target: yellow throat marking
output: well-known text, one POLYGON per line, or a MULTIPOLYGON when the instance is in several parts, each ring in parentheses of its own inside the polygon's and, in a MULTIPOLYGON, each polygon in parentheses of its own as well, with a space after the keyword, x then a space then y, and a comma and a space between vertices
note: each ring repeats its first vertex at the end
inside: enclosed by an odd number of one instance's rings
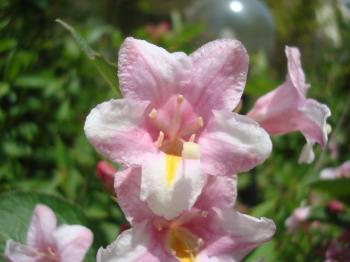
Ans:
POLYGON ((174 251, 174 255, 175 255, 179 262, 198 262, 198 261, 195 250, 192 249, 192 248, 183 236, 178 232, 174 231, 170 233, 170 248, 174 251))
POLYGON ((171 187, 173 183, 176 176, 177 167, 181 159, 181 157, 173 155, 166 154, 165 156, 165 160, 166 178, 167 186, 170 187, 171 187))

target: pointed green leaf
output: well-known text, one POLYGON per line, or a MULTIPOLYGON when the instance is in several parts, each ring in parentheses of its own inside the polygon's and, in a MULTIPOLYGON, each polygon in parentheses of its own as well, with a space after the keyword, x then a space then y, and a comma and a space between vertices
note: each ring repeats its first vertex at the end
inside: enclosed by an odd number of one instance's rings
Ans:
POLYGON ((117 66, 110 62, 99 53, 93 50, 77 31, 70 25, 60 19, 56 19, 56 22, 63 26, 67 31, 69 31, 72 36, 78 45, 81 49, 87 56, 96 68, 102 77, 110 87, 117 91, 117 96, 121 98, 121 94, 117 80, 117 66))

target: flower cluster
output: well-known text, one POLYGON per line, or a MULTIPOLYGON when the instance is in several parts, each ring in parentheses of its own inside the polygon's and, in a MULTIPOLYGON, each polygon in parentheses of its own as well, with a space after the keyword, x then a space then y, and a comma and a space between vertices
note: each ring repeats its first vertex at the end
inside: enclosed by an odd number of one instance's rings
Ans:
MULTIPOLYGON (((88 116, 84 127, 87 138, 100 153, 124 167, 115 174, 114 186, 119 204, 132 227, 121 233, 112 245, 98 251, 97 258, 98 262, 127 261, 193 261, 239 261, 255 247, 271 238, 276 230, 272 220, 264 218, 259 219, 242 214, 234 209, 237 192, 237 174, 254 168, 268 157, 272 149, 270 135, 283 134, 297 130, 301 131, 306 138, 308 147, 306 161, 310 161, 311 147, 315 142, 323 146, 327 143, 326 119, 330 114, 328 107, 305 97, 308 86, 301 68, 299 49, 286 47, 288 62, 288 75, 284 84, 258 100, 252 110, 245 116, 231 111, 239 105, 246 81, 248 68, 248 58, 246 50, 239 41, 231 39, 216 40, 203 46, 189 56, 181 52, 172 53, 142 40, 127 38, 120 48, 118 68, 120 87, 124 98, 107 101, 95 107, 88 116)), ((107 180, 99 175, 105 184, 107 180)))

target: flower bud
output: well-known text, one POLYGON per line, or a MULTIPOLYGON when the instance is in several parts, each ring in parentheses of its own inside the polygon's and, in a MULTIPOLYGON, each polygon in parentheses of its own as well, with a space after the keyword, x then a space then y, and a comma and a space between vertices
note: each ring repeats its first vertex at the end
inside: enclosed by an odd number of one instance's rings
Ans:
POLYGON ((99 161, 96 166, 96 173, 97 177, 101 180, 102 183, 105 187, 110 193, 115 194, 114 187, 114 176, 116 172, 116 170, 112 165, 105 161, 99 161))

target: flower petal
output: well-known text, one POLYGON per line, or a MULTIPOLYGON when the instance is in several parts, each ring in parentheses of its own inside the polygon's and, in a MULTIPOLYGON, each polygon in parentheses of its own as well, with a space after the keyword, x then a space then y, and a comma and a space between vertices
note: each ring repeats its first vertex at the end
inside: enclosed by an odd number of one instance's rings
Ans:
POLYGON ((38 260, 39 258, 33 249, 28 246, 18 243, 10 239, 11 240, 7 240, 5 249, 4 254, 5 257, 8 262, 34 262, 38 260))
POLYGON ((201 162, 206 173, 214 175, 231 175, 248 170, 263 162, 269 155, 272 149, 271 139, 264 129, 259 126, 256 122, 249 118, 235 113, 220 111, 214 111, 214 118, 208 124, 206 133, 202 134, 198 142, 200 144, 202 157, 201 162))
POLYGON ((199 109, 208 111, 214 109, 219 110, 226 109, 231 111, 239 104, 246 81, 248 69, 248 56, 245 48, 239 41, 232 39, 220 39, 208 43, 190 55, 193 63, 192 76, 192 83, 193 87, 187 90, 199 109))
POLYGON ((36 248, 40 250, 42 249, 46 249, 49 245, 53 244, 53 240, 52 235, 56 228, 56 217, 52 210, 44 204, 39 204, 35 206, 32 218, 31 223, 28 230, 27 237, 27 244, 31 247, 36 248))
POLYGON ((181 157, 161 153, 157 154, 149 154, 142 167, 141 200, 145 200, 154 213, 169 220, 173 218, 183 211, 191 208, 197 199, 201 192, 206 180, 206 176, 201 170, 199 160, 194 160, 184 159, 181 157))
POLYGON ((91 111, 86 120, 84 128, 86 136, 96 149, 108 158, 114 161, 129 165, 136 165, 141 164, 144 154, 148 152, 155 152, 156 150, 152 139, 142 126, 142 123, 145 111, 148 104, 147 102, 137 102, 124 99, 119 100, 111 100, 100 104, 91 111))
POLYGON ((120 234, 116 240, 105 249, 101 248, 98 250, 96 262, 101 262, 147 262, 164 262, 162 261, 176 262, 176 260, 167 253, 164 248, 160 243, 160 239, 157 239, 157 235, 154 234, 150 228, 150 226, 145 223, 135 224, 132 229, 127 230, 120 234))
POLYGON ((235 175, 233 176, 208 176, 206 184, 203 189, 201 194, 195 204, 195 207, 201 210, 209 210, 214 207, 223 208, 232 208, 236 201, 237 193, 237 176, 235 175))
POLYGON ((296 88, 298 92, 304 96, 305 96, 307 91, 309 87, 309 84, 306 84, 305 80, 305 76, 302 68, 299 49, 295 47, 290 47, 286 46, 285 49, 285 53, 287 58, 288 64, 288 71, 287 78, 292 82, 294 87, 296 88))
POLYGON ((315 157, 315 154, 313 150, 313 143, 312 143, 308 141, 307 142, 302 149, 302 150, 299 157, 298 162, 300 164, 304 163, 309 164, 310 164, 314 161, 315 157))
POLYGON ((91 231, 87 228, 79 225, 62 225, 54 232, 53 236, 55 240, 56 244, 57 251, 60 258, 60 261, 65 262, 78 262, 82 261, 86 253, 90 247, 92 243, 93 239, 93 235, 91 231))
POLYGON ((300 113, 303 114, 299 118, 297 123, 298 128, 303 134, 307 140, 313 143, 318 142, 323 148, 326 144, 328 139, 327 124, 327 118, 330 117, 331 113, 329 109, 326 105, 320 103, 315 100, 311 99, 307 99, 303 107, 299 108, 300 113))
POLYGON ((121 208, 125 214, 128 221, 131 224, 139 223, 149 219, 150 217, 154 216, 152 212, 147 205, 148 204, 140 199, 141 175, 141 168, 129 168, 124 170, 117 173, 115 177, 115 188, 117 195, 118 203, 121 208))
POLYGON ((242 214, 234 210, 228 209, 224 211, 219 209, 215 209, 216 215, 216 227, 212 228, 212 242, 207 238, 208 244, 202 252, 206 254, 210 257, 220 255, 231 254, 234 261, 239 261, 253 249, 259 245, 271 239, 276 230, 276 226, 272 220, 265 218, 257 218, 242 214))
POLYGON ((124 42, 121 47, 119 52, 118 73, 121 89, 125 98, 131 98, 138 101, 150 101, 156 104, 164 102, 167 97, 174 93, 175 88, 183 78, 182 75, 185 74, 190 62, 189 58, 183 53, 169 53, 164 49, 147 42, 143 40, 139 40, 129 37, 124 42))

